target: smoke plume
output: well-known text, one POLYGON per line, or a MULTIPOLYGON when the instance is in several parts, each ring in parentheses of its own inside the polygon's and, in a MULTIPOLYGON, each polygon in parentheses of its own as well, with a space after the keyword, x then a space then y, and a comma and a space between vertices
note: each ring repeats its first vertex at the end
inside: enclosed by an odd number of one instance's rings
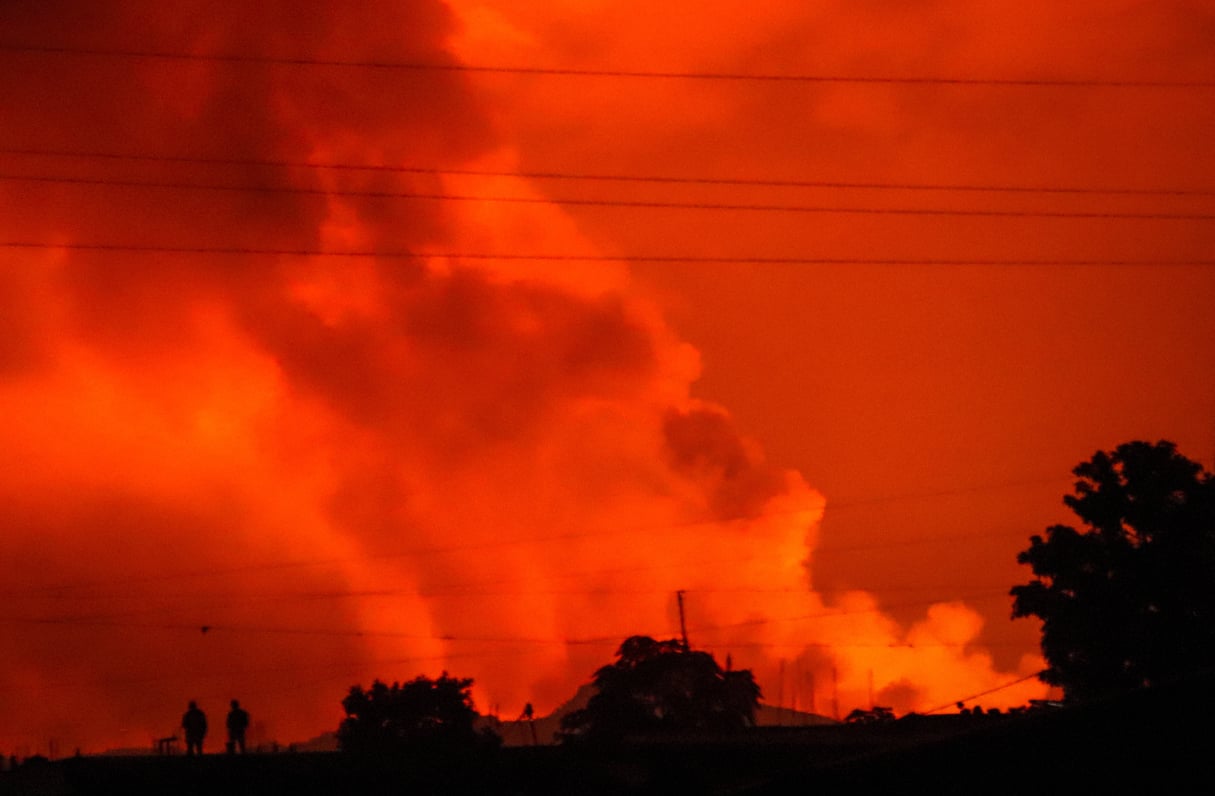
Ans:
POLYGON ((767 697, 825 713, 877 700, 917 710, 1034 670, 1001 674, 975 641, 981 619, 964 604, 937 604, 908 630, 884 615, 862 591, 823 600, 809 576, 824 499, 795 472, 773 468, 722 407, 690 396, 700 362, 621 263, 527 263, 462 254, 589 250, 594 245, 559 205, 508 207, 367 195, 482 190, 543 198, 526 179, 446 176, 398 170, 416 164, 472 169, 511 164, 512 151, 463 72, 377 68, 332 62, 454 64, 455 17, 437 0, 402 3, 261 3, 219 14, 204 3, 5 3, 0 18, 8 43, 111 53, 5 52, 0 105, 9 109, 0 141, 9 178, 0 183, 0 238, 25 245, 0 249, 0 517, 6 641, 0 648, 0 749, 142 747, 172 733, 189 698, 219 719, 228 698, 239 698, 254 716, 254 740, 300 740, 337 727, 340 698, 352 683, 446 671, 475 678, 478 707, 513 717, 527 700, 547 711, 569 696, 628 634, 676 635, 675 591, 685 590, 691 642, 756 669, 767 697), (229 59, 153 58, 148 53, 219 54, 229 59), (310 162, 388 167, 358 170, 305 167, 310 162))

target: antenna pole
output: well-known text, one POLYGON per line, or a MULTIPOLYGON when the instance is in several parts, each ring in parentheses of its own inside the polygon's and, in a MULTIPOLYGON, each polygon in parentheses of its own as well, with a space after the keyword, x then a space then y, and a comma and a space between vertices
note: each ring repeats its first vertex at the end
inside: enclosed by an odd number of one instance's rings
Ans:
POLYGON ((676 591, 679 615, 682 647, 684 652, 690 651, 690 648, 686 626, 684 604, 684 590, 676 591))
POLYGON ((838 672, 837 667, 833 665, 832 670, 832 703, 833 717, 838 721, 840 717, 839 706, 838 683, 838 672))

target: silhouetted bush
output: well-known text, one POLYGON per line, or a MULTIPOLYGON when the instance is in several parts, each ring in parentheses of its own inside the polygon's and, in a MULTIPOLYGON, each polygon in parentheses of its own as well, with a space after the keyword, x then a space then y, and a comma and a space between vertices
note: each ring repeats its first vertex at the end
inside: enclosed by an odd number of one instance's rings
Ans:
POLYGON ((338 728, 338 743, 343 751, 370 754, 394 753, 411 748, 452 749, 496 746, 499 739, 491 733, 478 732, 473 726, 477 716, 470 693, 473 680, 449 677, 445 671, 438 679, 421 676, 403 684, 394 683, 390 686, 376 679, 366 692, 360 685, 353 686, 341 703, 347 715, 338 728))

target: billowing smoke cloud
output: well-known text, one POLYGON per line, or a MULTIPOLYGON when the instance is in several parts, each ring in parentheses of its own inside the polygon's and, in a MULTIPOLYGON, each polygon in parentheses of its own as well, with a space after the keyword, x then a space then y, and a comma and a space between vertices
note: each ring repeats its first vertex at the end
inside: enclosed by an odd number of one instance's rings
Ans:
MULTIPOLYGON (((1002 677, 974 642, 980 619, 964 605, 938 605, 905 631, 858 591, 825 605, 807 575, 824 501, 798 474, 770 467, 722 408, 689 397, 700 365, 619 265, 475 263, 443 254, 589 245, 558 207, 512 209, 350 196, 351 191, 439 189, 455 178, 300 168, 299 161, 455 165, 510 160, 471 87, 460 74, 331 66, 9 52, 0 89, 4 148, 223 159, 213 163, 6 154, 14 178, 0 183, 0 231, 5 239, 48 245, 0 250, 0 445, 7 463, 0 476, 6 642, 0 648, 0 747, 142 746, 173 731, 187 699, 198 699, 217 721, 228 698, 240 698, 254 714, 256 739, 298 740, 337 726, 340 696, 351 683, 447 670, 476 678, 479 704, 511 716, 529 699, 544 711, 568 697, 626 634, 675 635, 674 591, 686 590, 693 641, 757 669, 770 699, 783 687, 782 668, 816 684, 789 686, 826 713, 828 682, 845 707, 866 703, 871 687, 902 711, 991 686, 1002 677), (247 186, 237 191, 115 185, 119 180, 247 186), (419 257, 334 257, 324 251, 439 252, 419 257), (96 243, 133 247, 105 252, 78 248, 96 243), (158 249, 230 249, 223 254, 158 249)), ((447 63, 453 18, 438 1, 399 4, 262 3, 231 15, 153 3, 8 3, 0 13, 9 40, 47 47, 256 55, 283 58, 447 63)))

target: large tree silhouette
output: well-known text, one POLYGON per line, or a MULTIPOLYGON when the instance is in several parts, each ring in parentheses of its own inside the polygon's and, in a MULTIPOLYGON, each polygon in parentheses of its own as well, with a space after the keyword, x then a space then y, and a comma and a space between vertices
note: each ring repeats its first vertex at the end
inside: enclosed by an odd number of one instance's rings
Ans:
POLYGON ((761 692, 749 670, 722 670, 710 653, 688 650, 677 640, 658 641, 647 636, 634 636, 625 640, 618 649, 616 661, 597 670, 594 677, 595 692, 584 709, 572 712, 562 719, 563 739, 568 740, 581 738, 603 740, 619 739, 630 733, 702 730, 729 731, 752 725, 761 692))
POLYGON ((364 753, 385 753, 397 751, 409 746, 452 746, 473 745, 480 737, 473 726, 477 716, 470 693, 473 680, 449 677, 445 671, 437 680, 421 676, 403 684, 394 683, 390 686, 376 679, 367 691, 356 684, 342 701, 346 716, 338 730, 339 745, 345 751, 364 753))
POLYGON ((1084 524, 1080 530, 1062 524, 1047 528, 1045 538, 1036 534, 1017 560, 1032 567, 1033 581, 1013 588, 1013 618, 1035 616, 1043 620, 1041 647, 1049 665, 1041 679, 1062 687, 1068 700, 1086 700, 1138 688, 1215 667, 1215 479, 1198 464, 1179 454, 1171 442, 1127 442, 1111 452, 1099 452, 1072 471, 1077 477, 1074 494, 1063 499, 1084 524))

